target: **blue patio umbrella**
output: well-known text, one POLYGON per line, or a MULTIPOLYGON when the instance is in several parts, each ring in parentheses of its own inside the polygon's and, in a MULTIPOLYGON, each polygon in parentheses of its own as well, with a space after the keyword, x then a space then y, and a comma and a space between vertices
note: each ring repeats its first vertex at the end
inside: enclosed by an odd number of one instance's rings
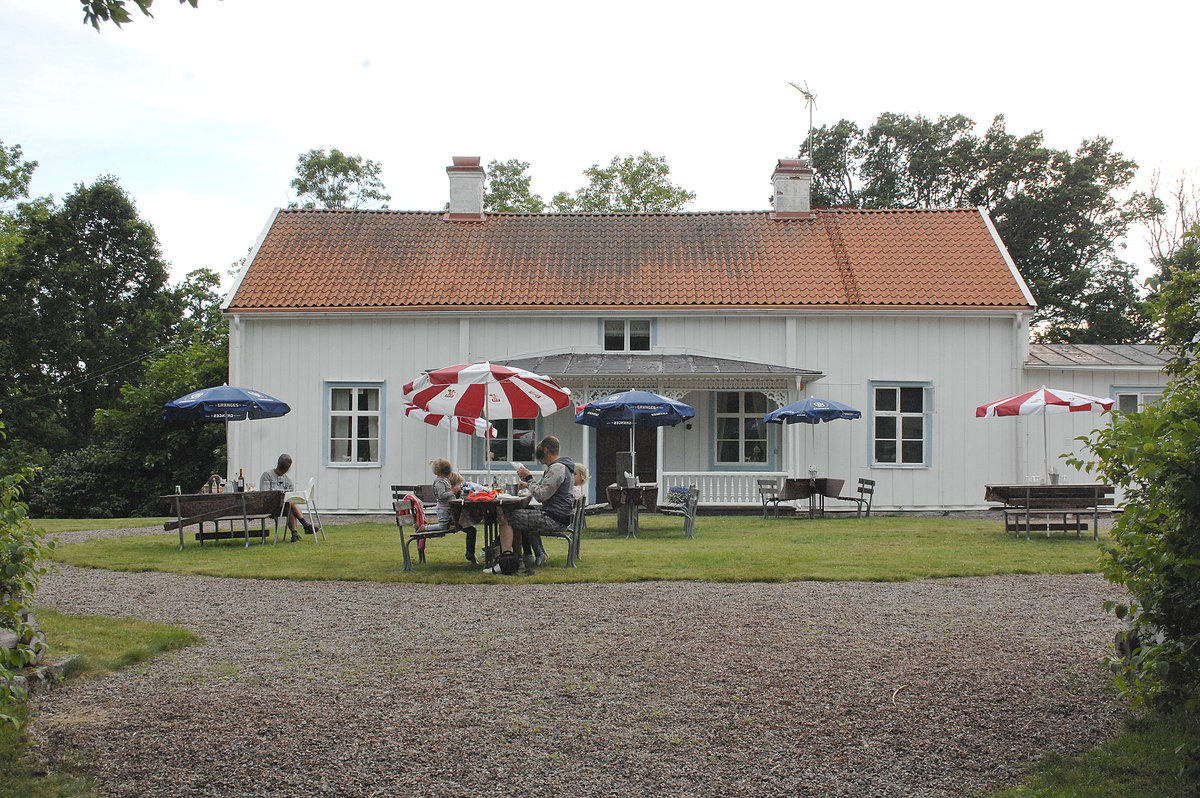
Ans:
POLYGON ((764 422, 786 424, 802 423, 813 425, 812 443, 815 449, 815 425, 837 419, 857 419, 861 417, 861 412, 844 404, 831 400, 812 397, 808 397, 779 408, 766 414, 763 418, 764 422))
POLYGON ((648 391, 630 390, 609 395, 577 408, 575 423, 593 427, 613 427, 628 426, 630 430, 630 451, 634 461, 634 469, 636 474, 636 461, 634 427, 651 427, 674 426, 695 416, 695 409, 686 404, 648 391))
POLYGON ((224 385, 193 392, 165 404, 163 416, 166 421, 222 421, 271 418, 282 416, 290 412, 290 407, 284 402, 259 391, 232 386, 224 385))

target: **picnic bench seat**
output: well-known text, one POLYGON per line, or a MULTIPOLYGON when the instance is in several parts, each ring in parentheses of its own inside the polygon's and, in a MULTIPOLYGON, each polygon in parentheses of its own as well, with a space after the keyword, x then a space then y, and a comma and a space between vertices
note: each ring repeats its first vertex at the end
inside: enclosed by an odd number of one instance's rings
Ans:
POLYGON ((1048 538, 1052 531, 1075 531, 1078 538, 1087 526, 1087 517, 1091 518, 1094 540, 1098 540, 1099 515, 1115 512, 1114 487, 1107 485, 1040 485, 987 486, 984 500, 1003 503, 998 509, 1004 513, 1006 534, 1011 531, 1018 536, 1023 528, 1027 541, 1031 528, 1045 529, 1048 538))
POLYGON ((403 571, 412 571, 412 563, 410 547, 414 541, 418 542, 418 557, 421 564, 425 563, 424 541, 433 538, 437 538, 461 531, 457 528, 417 531, 412 499, 408 498, 393 499, 393 507, 403 549, 403 571), (406 535, 405 526, 412 526, 412 531, 406 535))
POLYGON ((696 485, 692 485, 688 488, 676 486, 669 489, 667 495, 668 503, 658 505, 657 510, 659 514, 678 516, 684 519, 685 538, 694 539, 694 528, 696 513, 700 497, 700 490, 696 485))
POLYGON ((415 495, 421 502, 424 508, 432 508, 436 507, 436 497, 434 493, 432 484, 420 484, 416 485, 391 485, 393 501, 401 500, 405 498, 410 494, 415 495))

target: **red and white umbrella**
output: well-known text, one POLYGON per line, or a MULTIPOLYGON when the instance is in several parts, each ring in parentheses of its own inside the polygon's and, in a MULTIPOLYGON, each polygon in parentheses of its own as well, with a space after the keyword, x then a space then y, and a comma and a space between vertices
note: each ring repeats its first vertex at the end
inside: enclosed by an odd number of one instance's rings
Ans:
POLYGON ((551 414, 570 405, 570 392, 548 377, 524 370, 486 363, 457 365, 429 371, 403 387, 403 399, 433 413, 486 419, 528 419, 551 414))
POLYGON ((497 434, 495 427, 485 419, 431 413, 411 403, 405 403, 403 411, 406 416, 443 429, 451 429, 456 432, 484 438, 495 438, 497 434))
POLYGON ((1080 412, 1111 409, 1115 401, 1069 391, 1047 388, 1043 386, 1038 389, 976 407, 976 417, 1022 416, 1041 415, 1043 422, 1044 464, 1048 476, 1049 471, 1048 448, 1045 415, 1052 413, 1080 412))
MULTIPOLYGON (((417 379, 403 386, 403 399, 431 413, 487 420, 512 419, 530 419, 552 414, 570 405, 570 392, 550 378, 526 370, 485 363, 457 365, 429 371, 417 379)), ((492 460, 488 456, 487 465, 490 474, 492 460)))

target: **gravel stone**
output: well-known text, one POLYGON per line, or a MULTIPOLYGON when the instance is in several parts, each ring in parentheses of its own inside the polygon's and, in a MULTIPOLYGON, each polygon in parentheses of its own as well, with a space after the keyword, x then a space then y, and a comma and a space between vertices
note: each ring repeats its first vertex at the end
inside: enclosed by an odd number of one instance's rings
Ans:
POLYGON ((892 583, 719 584, 694 582, 540 585, 513 579, 493 586, 244 580, 156 573, 122 573, 60 565, 39 587, 39 604, 65 612, 131 617, 186 626, 207 641, 95 681, 73 684, 35 699, 34 752, 54 763, 65 757, 82 763, 110 796, 637 796, 958 796, 1020 780, 1027 765, 1045 754, 1084 751, 1119 733, 1124 712, 1103 666, 1116 624, 1101 605, 1120 594, 1099 575, 1014 575, 892 583))

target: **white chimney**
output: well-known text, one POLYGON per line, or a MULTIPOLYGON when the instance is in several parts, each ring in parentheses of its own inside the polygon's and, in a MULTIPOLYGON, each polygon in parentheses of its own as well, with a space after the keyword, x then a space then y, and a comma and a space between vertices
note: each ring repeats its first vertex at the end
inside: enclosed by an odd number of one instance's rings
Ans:
POLYGON ((450 220, 482 220, 485 172, 480 163, 481 159, 477 156, 454 156, 452 165, 447 168, 450 186, 449 212, 446 218, 450 220))
POLYGON ((807 159, 780 159, 772 176, 772 184, 774 203, 774 218, 808 218, 812 216, 810 205, 811 187, 813 172, 807 159))

